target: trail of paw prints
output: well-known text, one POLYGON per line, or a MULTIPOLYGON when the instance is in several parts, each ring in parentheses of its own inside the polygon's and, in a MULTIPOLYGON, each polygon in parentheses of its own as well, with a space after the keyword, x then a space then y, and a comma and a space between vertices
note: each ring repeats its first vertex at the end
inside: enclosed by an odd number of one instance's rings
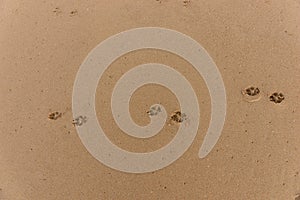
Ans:
MULTIPOLYGON (((243 100, 244 100, 251 103, 251 102, 255 102, 260 100, 262 96, 260 89, 258 87, 250 86, 242 90, 243 100)), ((269 101, 274 102, 276 104, 282 103, 283 100, 285 100, 285 97, 283 93, 279 92, 275 92, 269 96, 269 101)))

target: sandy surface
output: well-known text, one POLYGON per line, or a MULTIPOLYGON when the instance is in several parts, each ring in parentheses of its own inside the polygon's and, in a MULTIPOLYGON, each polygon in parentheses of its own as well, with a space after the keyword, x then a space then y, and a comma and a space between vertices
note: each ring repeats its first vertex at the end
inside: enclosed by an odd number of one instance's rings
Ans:
MULTIPOLYGON (((0 138, 0 199, 184 199, 295 199, 295 195, 300 192, 300 122, 299 102, 300 66, 300 2, 295 0, 276 1, 230 0, 194 1, 148 0, 134 1, 130 0, 98 1, 46 1, 0 0, 0 7, 0 138), (148 140, 135 139, 121 132, 113 120, 109 104, 113 86, 123 73, 139 64, 153 61, 169 65, 184 74, 197 92, 201 111, 200 126, 196 140, 185 154, 173 164, 161 170, 146 174, 129 174, 110 169, 93 158, 82 144, 72 123, 72 89, 77 71, 87 54, 99 43, 111 35, 133 28, 146 26, 155 26, 173 29, 189 35, 204 46, 216 63, 224 79, 228 101, 227 117, 221 138, 209 156, 200 160, 197 154, 208 126, 210 115, 210 100, 207 88, 203 80, 185 60, 173 54, 156 50, 144 50, 130 53, 114 62, 106 72, 98 85, 96 99, 96 109, 99 121, 112 142, 125 149, 137 152, 148 152, 160 148, 171 140, 179 126, 175 124, 167 125, 158 135, 148 140), (260 91, 258 99, 243 96, 243 90, 250 86, 258 87, 260 91), (275 92, 284 94, 284 100, 280 103, 275 103, 268 98, 275 92), (62 114, 55 120, 49 120, 48 114, 56 111, 62 114)), ((137 124, 144 125, 149 122, 147 111, 152 104, 160 101, 170 114, 180 108, 173 94, 165 88, 157 85, 147 85, 137 90, 130 101, 130 112, 137 124)))

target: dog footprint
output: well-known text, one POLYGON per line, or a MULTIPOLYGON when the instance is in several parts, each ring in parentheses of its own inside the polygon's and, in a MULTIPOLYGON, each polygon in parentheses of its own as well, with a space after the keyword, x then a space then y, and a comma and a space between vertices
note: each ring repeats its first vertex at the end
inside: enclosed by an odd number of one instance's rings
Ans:
POLYGON ((277 104, 277 103, 281 103, 285 98, 283 94, 280 92, 274 92, 273 94, 269 96, 269 100, 277 104))
POLYGON ((259 88, 258 87, 250 86, 242 90, 243 98, 244 100, 248 102, 252 102, 259 101, 261 97, 261 93, 259 88))

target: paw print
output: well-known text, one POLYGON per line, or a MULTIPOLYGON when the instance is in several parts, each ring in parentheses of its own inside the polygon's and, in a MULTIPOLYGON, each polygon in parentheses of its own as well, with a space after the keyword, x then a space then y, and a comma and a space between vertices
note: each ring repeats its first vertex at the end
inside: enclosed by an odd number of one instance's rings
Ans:
POLYGON ((159 105, 155 105, 151 107, 149 111, 147 111, 148 115, 150 116, 154 116, 160 113, 161 111, 161 107, 159 105))
POLYGON ((82 126, 83 124, 87 122, 87 117, 85 116, 80 116, 76 118, 72 121, 72 124, 75 126, 82 126))
POLYGON ((52 120, 56 120, 62 116, 62 113, 55 111, 57 112, 53 112, 48 115, 48 118, 52 120))
POLYGON ((187 117, 185 113, 181 113, 180 111, 176 111, 173 115, 172 113, 171 119, 173 122, 180 123, 187 119, 187 117))
POLYGON ((261 92, 259 88, 257 87, 252 86, 248 87, 242 90, 243 98, 244 100, 248 102, 252 102, 259 101, 261 97, 261 92))
POLYGON ((189 3, 190 5, 190 0, 183 0, 183 4, 186 8, 188 5, 189 3))
POLYGON ((77 15, 78 13, 77 9, 73 10, 70 12, 70 15, 71 17, 77 15))
POLYGON ((259 94, 260 92, 259 88, 251 86, 252 87, 248 87, 245 91, 246 94, 250 96, 255 96, 259 94))
POLYGON ((283 94, 281 93, 276 92, 274 93, 269 97, 270 101, 271 101, 275 103, 281 103, 285 98, 283 94))

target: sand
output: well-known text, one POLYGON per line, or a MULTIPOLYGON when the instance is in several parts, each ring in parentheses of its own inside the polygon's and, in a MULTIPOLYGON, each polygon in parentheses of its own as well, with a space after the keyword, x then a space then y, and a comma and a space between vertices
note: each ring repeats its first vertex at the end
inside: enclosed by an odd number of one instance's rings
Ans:
POLYGON ((153 0, 75 1, 44 1, 0 0, 0 7, 0 138, 0 199, 161 199, 295 199, 300 190, 300 122, 299 86, 300 82, 300 2, 295 0, 275 1, 232 0, 190 1, 153 0), (121 148, 135 152, 150 152, 162 147, 171 141, 179 127, 181 114, 174 118, 170 117, 180 109, 178 101, 172 92, 164 87, 153 84, 143 86, 136 91, 130 101, 130 112, 133 119, 138 125, 146 125, 150 120, 148 112, 150 105, 160 102, 164 106, 170 118, 159 134, 148 139, 138 139, 124 134, 113 119, 110 102, 113 87, 123 74, 137 65, 150 62, 162 63, 172 67, 184 75, 192 85, 197 95, 201 112, 199 129, 192 145, 178 160, 167 167, 151 173, 139 174, 126 173, 109 168, 94 158, 83 145, 76 131, 76 126, 85 123, 83 119, 74 119, 72 113, 72 90, 77 71, 89 52, 97 45, 108 37, 129 29, 148 26, 169 28, 188 35, 201 44, 208 52, 216 64, 223 78, 227 96, 227 112, 225 124, 220 138, 210 154, 203 159, 199 159, 198 152, 209 125, 211 110, 211 101, 207 87, 203 79, 187 61, 173 54, 164 51, 147 49, 129 53, 115 61, 105 72, 98 85, 96 96, 96 111, 99 122, 110 140, 121 148))

